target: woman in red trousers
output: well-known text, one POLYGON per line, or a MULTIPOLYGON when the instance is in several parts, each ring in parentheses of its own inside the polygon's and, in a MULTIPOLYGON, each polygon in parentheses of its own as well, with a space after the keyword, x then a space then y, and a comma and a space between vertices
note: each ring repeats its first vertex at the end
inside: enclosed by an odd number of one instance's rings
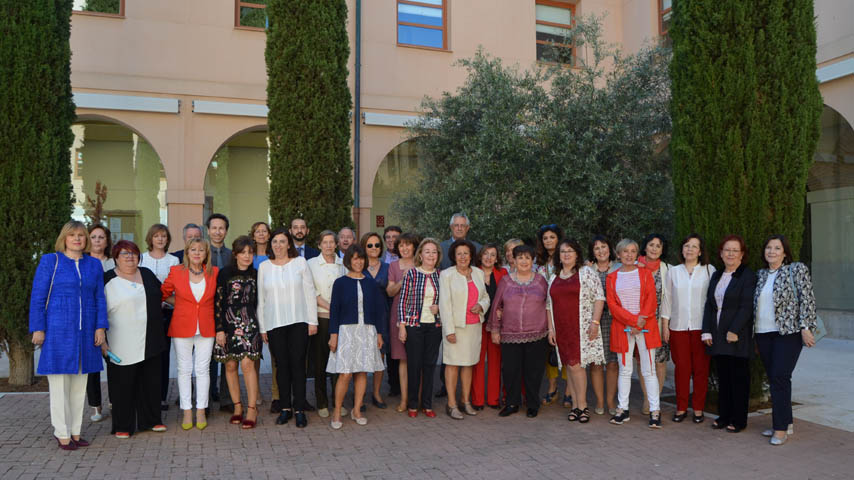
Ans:
MULTIPOLYGON (((500 380, 501 376, 501 347, 491 341, 491 336, 486 330, 486 321, 482 325, 482 337, 479 362, 474 366, 472 382, 472 405, 477 410, 483 410, 485 401, 492 409, 499 409, 500 380)), ((491 303, 494 298, 498 284, 502 277, 508 272, 504 268, 496 268, 498 261, 498 247, 493 244, 485 244, 477 255, 477 264, 484 273, 484 282, 491 303)), ((491 308, 486 312, 485 317, 489 317, 491 308)))

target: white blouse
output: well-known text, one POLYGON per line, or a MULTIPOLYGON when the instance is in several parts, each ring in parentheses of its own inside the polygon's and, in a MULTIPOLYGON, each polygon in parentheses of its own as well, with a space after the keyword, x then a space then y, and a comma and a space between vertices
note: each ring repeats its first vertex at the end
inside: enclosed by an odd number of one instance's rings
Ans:
POLYGON ((122 362, 117 365, 127 366, 143 361, 145 356, 147 318, 146 297, 143 284, 130 281, 117 276, 108 282, 105 287, 109 328, 106 333, 109 348, 122 362))
POLYGON ((758 300, 758 308, 755 329, 755 333, 779 332, 779 328, 775 319, 775 308, 773 296, 773 290, 774 284, 780 270, 776 270, 768 275, 767 279, 760 293, 758 300))
POLYGON ((702 322, 707 292, 711 275, 716 271, 712 265, 696 265, 690 275, 683 263, 669 269, 667 279, 669 295, 661 305, 661 317, 670 320, 669 329, 675 331, 685 331, 702 330, 702 322))
POLYGON ((157 259, 153 258, 149 252, 145 252, 140 256, 139 266, 147 268, 152 271, 161 283, 164 282, 168 275, 171 267, 179 264, 180 263, 177 257, 167 252, 164 257, 157 259))
POLYGON ((265 333, 277 328, 298 323, 306 323, 310 325, 317 325, 317 306, 316 299, 317 295, 312 274, 306 260, 301 257, 295 257, 283 266, 275 265, 272 260, 263 262, 259 265, 258 274, 258 304, 257 309, 260 332, 265 333))
MULTIPOLYGON (((331 302, 332 287, 336 279, 346 274, 347 270, 343 265, 342 259, 336 255, 334 263, 328 263, 323 257, 323 255, 319 255, 308 260, 307 262, 310 269, 317 295, 327 302, 331 302)), ((328 316, 330 310, 317 306, 318 314, 324 314, 328 316)))

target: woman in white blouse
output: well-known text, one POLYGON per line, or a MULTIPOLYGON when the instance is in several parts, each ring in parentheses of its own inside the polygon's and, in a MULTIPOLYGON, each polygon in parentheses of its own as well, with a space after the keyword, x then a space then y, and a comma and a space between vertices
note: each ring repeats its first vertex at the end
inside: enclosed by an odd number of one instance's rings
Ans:
POLYGON ((166 431, 167 427, 161 423, 160 401, 160 355, 167 342, 162 327, 160 282, 150 270, 138 267, 139 249, 133 242, 122 240, 114 246, 114 256, 117 262, 116 268, 106 273, 104 288, 110 327, 107 332, 107 343, 101 346, 103 354, 111 353, 107 368, 112 404, 112 432, 117 438, 126 439, 137 430, 166 431))
POLYGON ((313 277, 305 258, 298 256, 290 233, 280 228, 273 232, 270 243, 269 261, 261 263, 258 270, 258 312, 260 329, 264 342, 268 343, 277 366, 277 381, 279 389, 281 412, 276 421, 278 425, 285 424, 293 417, 298 428, 307 427, 306 375, 305 370, 309 337, 316 334, 318 326, 317 297, 313 277))
MULTIPOLYGON (((179 258, 167 252, 171 242, 171 235, 166 225, 160 224, 154 224, 149 228, 145 240, 149 251, 142 253, 138 266, 148 268, 161 283, 166 279, 172 266, 180 264, 179 258)), ((168 410, 167 399, 168 395, 171 342, 166 342, 165 348, 161 355, 161 363, 160 408, 164 411, 168 410)), ((165 335, 168 331, 172 316, 173 308, 169 303, 163 302, 162 307, 163 329, 165 335)))
MULTIPOLYGON (((311 341, 312 349, 311 354, 314 360, 314 383, 316 406, 319 416, 325 418, 329 416, 329 405, 326 368, 330 352, 328 343, 330 338, 329 325, 330 314, 329 310, 333 285, 336 279, 346 274, 347 270, 336 253, 337 243, 337 235, 332 230, 325 230, 320 234, 319 243, 321 254, 307 261, 313 279, 316 292, 317 314, 318 327, 317 333, 311 341)), ((333 375, 332 383, 333 387, 336 381, 333 375)), ((346 408, 342 414, 347 415, 346 408)))
POLYGON ((686 418, 690 395, 694 423, 701 423, 704 419, 704 407, 707 393, 710 358, 701 339, 703 316, 709 282, 716 269, 707 262, 703 239, 696 233, 688 235, 682 242, 680 250, 681 264, 670 269, 667 278, 669 297, 661 304, 661 315, 664 327, 663 332, 663 340, 670 343, 671 353, 675 366, 675 380, 677 403, 677 408, 673 418, 673 422, 681 422, 686 418), (689 392, 693 377, 693 395, 689 392))

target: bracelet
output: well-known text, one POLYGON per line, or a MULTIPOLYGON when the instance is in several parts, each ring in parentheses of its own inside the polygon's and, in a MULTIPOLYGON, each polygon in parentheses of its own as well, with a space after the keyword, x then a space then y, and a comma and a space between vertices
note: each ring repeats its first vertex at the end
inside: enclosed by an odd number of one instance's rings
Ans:
POLYGON ((592 323, 596 325, 600 325, 600 322, 598 321, 593 321, 592 323))

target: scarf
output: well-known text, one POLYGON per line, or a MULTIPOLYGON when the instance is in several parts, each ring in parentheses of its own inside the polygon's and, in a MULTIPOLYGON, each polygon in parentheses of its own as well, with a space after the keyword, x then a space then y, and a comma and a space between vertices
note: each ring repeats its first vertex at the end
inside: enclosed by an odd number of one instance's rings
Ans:
POLYGON ((654 260, 648 260, 645 256, 641 256, 637 259, 639 263, 643 263, 647 269, 654 273, 660 269, 661 258, 654 260))

